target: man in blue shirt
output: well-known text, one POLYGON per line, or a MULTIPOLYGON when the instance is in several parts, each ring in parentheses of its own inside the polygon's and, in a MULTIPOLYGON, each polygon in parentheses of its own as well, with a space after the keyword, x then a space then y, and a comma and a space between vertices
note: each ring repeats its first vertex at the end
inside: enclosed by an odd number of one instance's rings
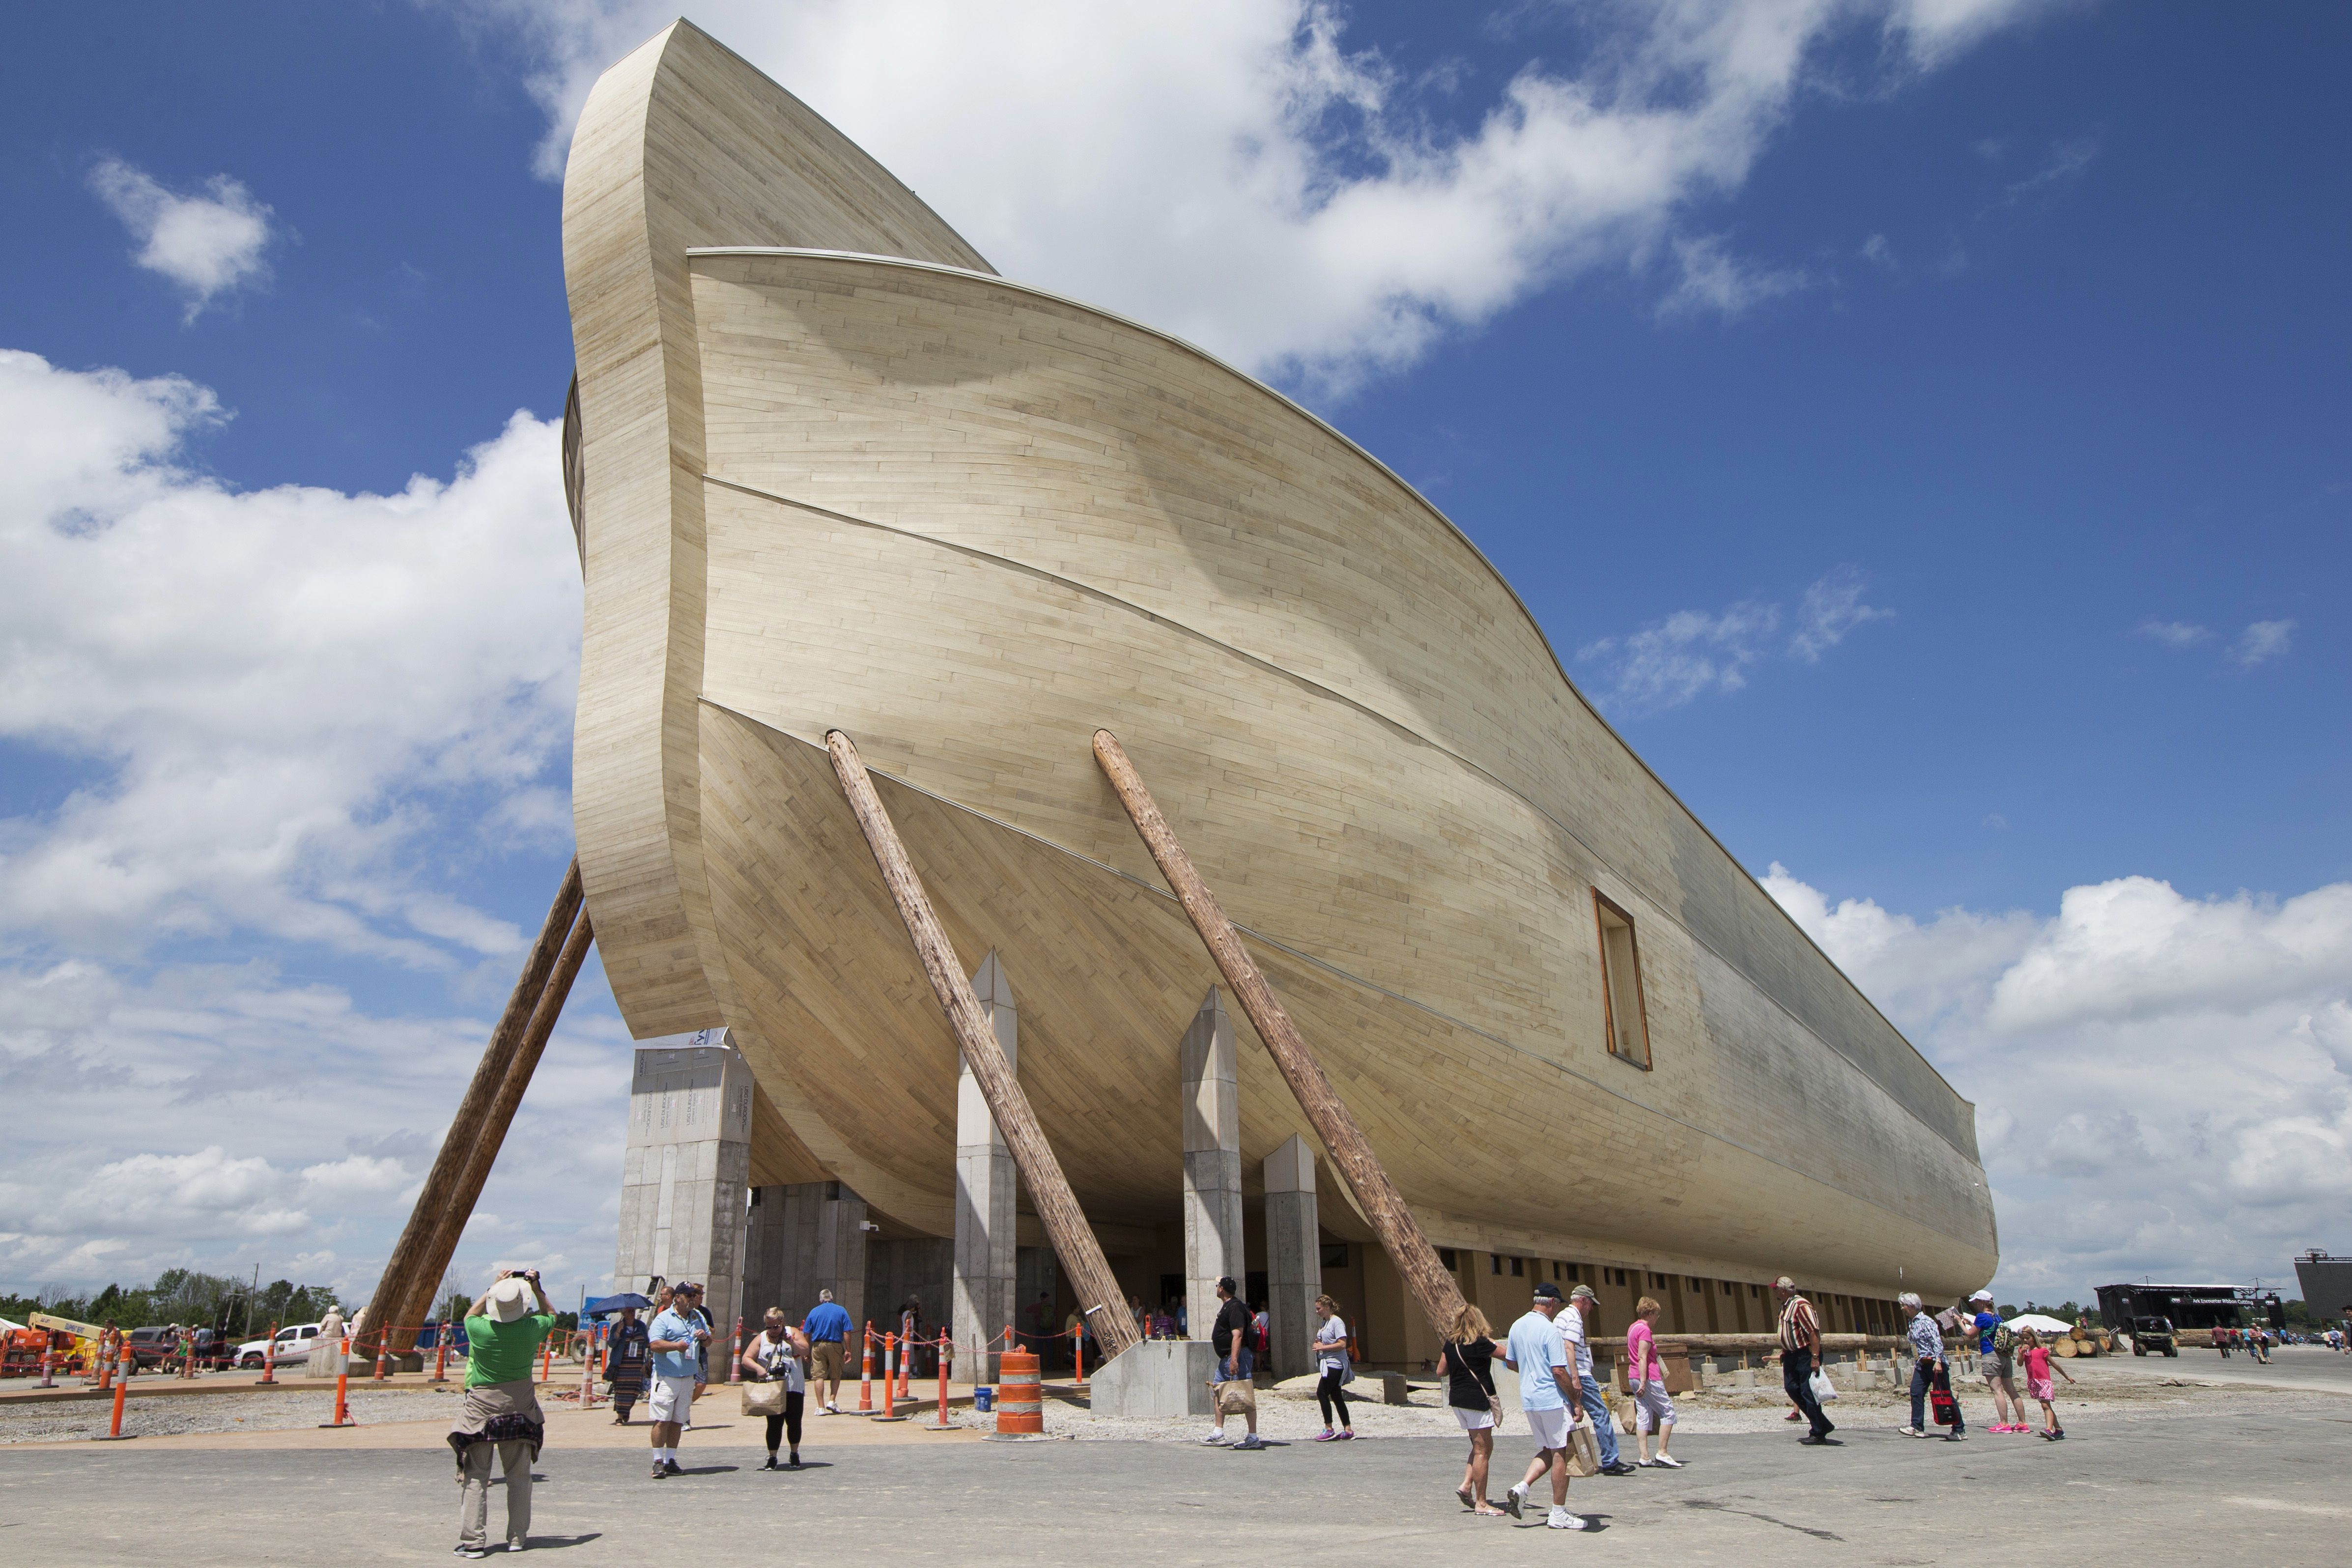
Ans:
POLYGON ((690 1422, 692 1403, 702 1386, 701 1349, 711 1336, 696 1310, 701 1292, 698 1286, 684 1282, 676 1288, 672 1302, 654 1319, 648 1333, 653 1362, 648 1406, 652 1417, 651 1444, 654 1450, 653 1479, 660 1479, 683 1473, 676 1454, 684 1429, 690 1422))
POLYGON ((1549 1470, 1551 1475, 1552 1503, 1548 1527, 1581 1531, 1588 1523, 1565 1507, 1569 1486, 1566 1453, 1572 1410, 1580 1401, 1579 1373, 1554 1321, 1564 1304, 1559 1287, 1548 1281, 1536 1285, 1532 1310, 1511 1325, 1503 1356, 1506 1364, 1519 1374, 1519 1402, 1539 1449, 1521 1482, 1508 1489, 1504 1506, 1511 1517, 1517 1518, 1535 1481, 1549 1470))
POLYGON ((821 1385, 820 1408, 825 1414, 838 1414, 838 1394, 844 1373, 845 1342, 854 1326, 847 1311, 835 1301, 831 1289, 820 1289, 818 1305, 806 1316, 802 1330, 810 1343, 813 1362, 812 1381, 821 1385))

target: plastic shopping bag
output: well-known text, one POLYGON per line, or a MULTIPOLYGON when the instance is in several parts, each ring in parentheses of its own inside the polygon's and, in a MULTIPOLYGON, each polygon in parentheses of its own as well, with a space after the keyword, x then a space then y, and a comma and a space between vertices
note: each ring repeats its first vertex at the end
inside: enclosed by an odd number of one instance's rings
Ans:
POLYGON ((1827 1376, 1825 1371, 1816 1369, 1811 1375, 1809 1386, 1818 1403, 1824 1405, 1836 1401, 1839 1397, 1838 1390, 1827 1376))

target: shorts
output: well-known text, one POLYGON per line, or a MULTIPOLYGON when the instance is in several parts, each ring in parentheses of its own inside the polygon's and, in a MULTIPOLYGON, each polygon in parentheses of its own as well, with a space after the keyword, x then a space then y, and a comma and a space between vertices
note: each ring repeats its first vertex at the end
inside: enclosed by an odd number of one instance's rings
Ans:
POLYGON ((2053 1380, 2050 1378, 2029 1378, 2029 1396, 2039 1402, 2051 1402, 2053 1398, 2053 1380))
POLYGON ((1523 1411, 1538 1447, 1547 1450, 1565 1449, 1568 1445, 1568 1433, 1570 1423, 1569 1411, 1564 1407, 1546 1409, 1528 1409, 1523 1411))
POLYGON ((1675 1407, 1662 1379, 1644 1382, 1634 1395, 1636 1433, 1648 1434, 1660 1427, 1672 1426, 1675 1420, 1675 1407))
POLYGON ((1230 1352, 1234 1359, 1234 1372, 1229 1379, 1227 1373, 1228 1363, 1226 1355, 1221 1354, 1217 1357, 1215 1371, 1220 1381, 1250 1382, 1254 1376, 1254 1354, 1248 1347, 1243 1346, 1230 1352))
POLYGON ((2011 1383, 2014 1373, 2014 1352, 1994 1351, 1981 1353, 1979 1363, 1980 1373, 1987 1383, 2011 1383))
POLYGON ((1495 1419, 1491 1407, 1483 1407, 1473 1409, 1455 1406, 1452 1409, 1462 1429, 1468 1431, 1490 1429, 1495 1426, 1495 1419))
POLYGON ((813 1377, 819 1381, 838 1382, 844 1377, 844 1344, 840 1340, 815 1341, 812 1345, 813 1377))
POLYGON ((690 1377, 657 1376, 650 1380, 647 1404, 650 1419, 657 1423, 676 1423, 683 1425, 690 1423, 696 1380, 690 1377))

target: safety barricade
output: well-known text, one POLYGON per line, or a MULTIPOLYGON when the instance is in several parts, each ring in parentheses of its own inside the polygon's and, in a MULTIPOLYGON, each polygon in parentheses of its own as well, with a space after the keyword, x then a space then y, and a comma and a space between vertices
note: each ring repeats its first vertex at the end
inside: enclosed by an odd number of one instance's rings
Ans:
POLYGON ((104 1436, 94 1440, 113 1441, 126 1440, 137 1435, 123 1433, 122 1427, 131 1377, 135 1368, 135 1361, 127 1345, 122 1352, 119 1373, 114 1384, 110 1432, 104 1436))
POLYGON ((351 1336, 347 1333, 341 1340, 336 1381, 334 1417, 330 1423, 319 1424, 321 1430, 358 1425, 349 1413, 348 1394, 349 1367, 348 1363, 352 1346, 351 1336))
POLYGON ((257 1385, 274 1385, 276 1381, 274 1372, 277 1356, 277 1336, 280 1326, 279 1322, 272 1321, 261 1354, 262 1374, 256 1382, 257 1385))
POLYGON ((859 1395, 857 1408, 859 1413, 871 1415, 873 1410, 872 1384, 875 1332, 870 1322, 866 1325, 862 1346, 859 1395))
POLYGON ((1022 1436, 1043 1435, 1044 1429, 1039 1356, 1021 1348, 1012 1348, 1000 1354, 995 1429, 998 1436, 1022 1436))

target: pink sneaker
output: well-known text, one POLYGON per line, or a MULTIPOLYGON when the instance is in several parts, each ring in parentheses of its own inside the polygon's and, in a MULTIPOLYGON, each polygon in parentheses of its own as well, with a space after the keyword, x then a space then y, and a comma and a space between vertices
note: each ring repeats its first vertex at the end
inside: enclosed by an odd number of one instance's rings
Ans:
POLYGON ((1327 1428, 1322 1432, 1316 1436, 1313 1440, 1320 1442, 1326 1442, 1335 1440, 1336 1433, 1331 1428, 1327 1428))

